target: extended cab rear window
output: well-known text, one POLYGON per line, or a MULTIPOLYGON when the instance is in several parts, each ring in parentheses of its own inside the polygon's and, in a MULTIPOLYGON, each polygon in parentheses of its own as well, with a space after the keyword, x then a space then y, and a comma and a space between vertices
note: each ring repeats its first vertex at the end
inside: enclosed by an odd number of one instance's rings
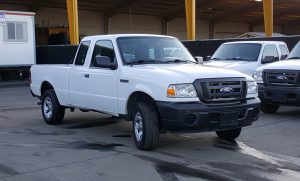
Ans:
POLYGON ((84 65, 84 64, 88 50, 91 42, 89 41, 82 41, 79 47, 79 48, 75 61, 75 65, 84 65))

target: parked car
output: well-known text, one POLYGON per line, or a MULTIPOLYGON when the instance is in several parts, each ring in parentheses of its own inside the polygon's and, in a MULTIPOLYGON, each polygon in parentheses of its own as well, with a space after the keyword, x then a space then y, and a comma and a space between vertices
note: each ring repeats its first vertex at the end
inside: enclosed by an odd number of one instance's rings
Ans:
POLYGON ((155 148, 158 144, 160 130, 204 132, 205 131, 215 131, 220 138, 230 140, 237 138, 240 134, 242 127, 248 126, 258 119, 260 101, 257 92, 257 85, 253 78, 235 71, 211 67, 204 67, 198 64, 178 39, 169 36, 147 35, 104 35, 84 38, 79 47, 73 64, 65 65, 34 65, 31 69, 31 89, 34 96, 41 99, 43 119, 49 124, 58 124, 62 122, 66 108, 70 108, 72 111, 76 108, 86 111, 95 111, 126 119, 132 121, 134 139, 137 147, 142 150, 149 150, 155 148))
POLYGON ((274 63, 258 68, 254 73, 254 77, 257 82, 259 86, 259 97, 262 101, 261 110, 266 113, 275 113, 279 109, 280 105, 291 106, 300 106, 300 43, 298 43, 293 49, 287 59, 287 60, 274 63))
POLYGON ((236 70, 249 75, 252 75, 256 68, 274 62, 286 59, 289 53, 288 47, 284 42, 274 41, 240 41, 238 42, 231 42, 222 44, 216 51, 211 58, 210 61, 206 62, 205 65, 220 67, 236 70))

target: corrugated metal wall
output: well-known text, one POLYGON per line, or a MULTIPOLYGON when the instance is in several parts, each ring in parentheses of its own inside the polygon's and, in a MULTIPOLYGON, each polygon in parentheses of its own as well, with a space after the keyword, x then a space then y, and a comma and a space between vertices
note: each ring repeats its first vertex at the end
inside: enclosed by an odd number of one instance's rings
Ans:
MULTIPOLYGON (((162 34, 162 21, 161 17, 137 15, 121 14, 117 14, 109 19, 109 24, 108 33, 145 33, 162 34)), ((81 37, 84 36, 99 34, 104 34, 104 18, 103 13, 99 12, 91 11, 79 11, 79 19, 80 33, 81 37)), ((62 9, 46 8, 40 8, 36 13, 36 25, 39 27, 68 27, 68 23, 67 14, 66 10, 62 9)), ((222 22, 214 26, 214 38, 232 38, 249 31, 249 27, 247 23, 231 22, 222 22)), ((168 22, 167 27, 167 34, 173 36, 177 37, 182 40, 186 39, 186 23, 184 18, 179 19, 175 19, 168 22)), ((197 20, 197 39, 209 39, 209 22, 202 20, 197 20)), ((264 31, 263 24, 253 27, 253 31, 264 31)), ((279 25, 274 27, 275 32, 280 33, 282 28, 279 25)), ((294 34, 298 32, 288 28, 286 33, 294 34)), ((9 7, 11 8, 18 9, 23 11, 26 10, 22 7, 9 7)))

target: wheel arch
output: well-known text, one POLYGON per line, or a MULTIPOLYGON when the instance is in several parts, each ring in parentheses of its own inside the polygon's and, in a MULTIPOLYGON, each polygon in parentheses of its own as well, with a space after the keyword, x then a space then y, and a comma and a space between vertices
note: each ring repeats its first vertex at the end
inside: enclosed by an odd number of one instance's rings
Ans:
POLYGON ((41 92, 41 97, 42 97, 45 91, 50 90, 54 90, 54 88, 52 84, 48 81, 44 81, 41 85, 40 94, 41 92))
POLYGON ((148 102, 154 105, 158 114, 158 115, 160 118, 159 113, 156 104, 155 99, 153 97, 146 93, 142 91, 134 91, 129 97, 126 105, 127 119, 129 122, 132 118, 132 113, 135 102, 136 103, 140 101, 148 102))

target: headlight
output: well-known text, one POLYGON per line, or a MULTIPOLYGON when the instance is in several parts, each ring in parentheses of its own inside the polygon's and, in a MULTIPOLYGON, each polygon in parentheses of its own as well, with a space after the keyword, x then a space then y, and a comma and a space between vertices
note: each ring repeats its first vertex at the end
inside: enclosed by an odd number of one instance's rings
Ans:
POLYGON ((255 71, 253 75, 254 80, 258 83, 263 83, 262 72, 263 71, 255 71))
POLYGON ((247 83, 247 98, 253 98, 258 96, 258 87, 256 82, 252 81, 250 82, 249 80, 247 83))
POLYGON ((190 98, 197 97, 197 94, 195 89, 193 85, 194 84, 176 84, 174 85, 169 85, 167 92, 167 97, 174 98, 190 98))

